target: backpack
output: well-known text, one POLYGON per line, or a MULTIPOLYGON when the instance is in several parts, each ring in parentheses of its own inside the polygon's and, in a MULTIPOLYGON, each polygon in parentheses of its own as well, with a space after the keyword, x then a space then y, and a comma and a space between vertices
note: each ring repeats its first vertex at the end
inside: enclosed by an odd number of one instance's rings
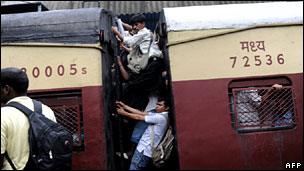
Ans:
POLYGON ((145 69, 148 63, 149 57, 150 48, 152 43, 152 38, 151 38, 148 51, 147 53, 142 53, 141 48, 140 50, 140 45, 138 45, 131 50, 127 56, 128 63, 127 67, 134 73, 140 74, 139 73, 144 69, 145 69))
POLYGON ((34 111, 30 110, 25 106, 19 103, 15 102, 9 102, 6 106, 14 107, 21 111, 28 117, 30 125, 28 133, 29 133, 29 137, 30 153, 29 159, 25 169, 42 170, 71 170, 72 152, 73 139, 71 134, 61 125, 49 119, 42 114, 42 105, 40 101, 33 100, 34 106, 34 111))
POLYGON ((152 32, 150 32, 150 35, 151 39, 149 45, 148 51, 147 53, 143 53, 140 48, 140 45, 138 45, 131 50, 127 57, 128 63, 128 68, 134 73, 138 74, 147 67, 149 59, 153 57, 163 58, 162 57, 162 53, 159 48, 155 41, 155 39, 152 32))
POLYGON ((165 134, 160 142, 156 147, 152 149, 152 160, 155 167, 159 168, 163 167, 168 160, 169 160, 171 153, 173 149, 173 143, 174 137, 172 132, 172 128, 173 127, 169 126, 165 134))

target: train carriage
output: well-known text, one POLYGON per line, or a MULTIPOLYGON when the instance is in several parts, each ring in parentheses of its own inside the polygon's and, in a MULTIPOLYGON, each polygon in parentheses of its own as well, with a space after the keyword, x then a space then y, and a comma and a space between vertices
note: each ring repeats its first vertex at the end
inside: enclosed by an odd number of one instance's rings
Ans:
MULTIPOLYGON (((168 75, 168 91, 170 102, 170 119, 175 137, 175 147, 166 168, 173 169, 284 169, 288 163, 303 163, 303 7, 303 2, 274 2, 273 3, 241 4, 171 8, 163 8, 155 31, 163 54, 168 75), (273 89, 274 84, 283 85, 280 89, 273 89)), ((28 74, 30 81, 29 96, 42 101, 52 107, 59 122, 69 129, 74 139, 72 166, 76 170, 127 170, 131 159, 124 159, 123 154, 130 144, 129 137, 131 129, 126 129, 130 122, 116 114, 115 101, 121 98, 121 79, 117 65, 116 57, 119 53, 118 43, 111 31, 111 26, 116 24, 114 15, 108 10, 97 8, 85 9, 60 10, 30 13, 1 15, 1 68, 14 66, 21 68, 28 74)))
POLYGON ((176 131, 180 169, 285 169, 286 163, 294 161, 303 164, 303 26, 303 4, 299 2, 277 2, 275 3, 240 4, 170 8, 164 8, 161 14, 158 30, 160 36, 164 39, 161 44, 167 57, 170 69, 176 126, 176 131), (284 86, 276 95, 270 88, 276 83, 284 86), (265 97, 266 92, 270 93, 267 103, 265 97))
POLYGON ((64 10, 5 15, 1 15, 1 67, 5 67, 12 66, 21 68, 28 74, 30 82, 29 91, 29 96, 33 98, 38 99, 49 105, 54 111, 58 122, 65 126, 73 135, 74 140, 72 166, 73 169, 106 169, 110 167, 107 164, 108 158, 106 144, 106 136, 104 125, 106 125, 106 117, 103 112, 104 106, 103 66, 106 62, 105 59, 110 55, 109 48, 115 45, 110 45, 111 34, 110 29, 112 25, 113 14, 109 11, 101 9, 92 9, 64 10))

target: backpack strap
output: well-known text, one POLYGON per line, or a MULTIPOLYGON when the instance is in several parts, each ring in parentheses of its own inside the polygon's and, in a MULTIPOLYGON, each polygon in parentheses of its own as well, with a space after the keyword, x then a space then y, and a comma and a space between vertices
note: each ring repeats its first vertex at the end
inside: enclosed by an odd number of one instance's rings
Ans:
MULTIPOLYGON (((8 106, 13 107, 21 111, 28 119, 30 118, 29 116, 33 114, 33 111, 29 109, 29 108, 25 106, 20 103, 16 102, 12 101, 14 102, 10 102, 4 106, 8 106)), ((37 114, 38 113, 42 114, 42 103, 38 101, 32 99, 34 107, 34 112, 35 110, 37 114)), ((9 157, 7 153, 8 152, 5 152, 5 156, 7 159, 9 163, 13 169, 13 170, 17 170, 16 168, 9 157)), ((29 159, 25 167, 25 168, 28 167, 29 163, 33 161, 29 159)), ((32 151, 31 145, 30 148, 30 154, 28 155, 31 155, 32 151)), ((32 139, 29 139, 29 143, 31 144, 32 139)), ((30 128, 28 129, 31 129, 31 123, 28 124, 30 124, 30 128)), ((34 140, 33 143, 34 144, 35 144, 34 140)), ((30 170, 32 170, 31 168, 30 170)))
POLYGON ((32 100, 34 105, 34 111, 40 114, 42 114, 42 103, 36 100, 32 100))
POLYGON ((17 170, 15 166, 10 158, 11 157, 9 157, 7 152, 5 152, 4 155, 7 160, 12 168, 13 170, 17 170))
POLYGON ((29 117, 29 116, 33 111, 28 108, 25 106, 17 102, 11 102, 5 105, 6 106, 14 107, 19 110, 23 113, 28 117, 29 117))
MULTIPOLYGON (((28 117, 29 117, 29 116, 33 111, 29 109, 29 108, 25 106, 20 103, 16 102, 11 102, 5 105, 6 106, 14 107, 22 112, 28 117)), ((41 102, 34 100, 32 100, 34 105, 34 111, 35 111, 40 114, 42 114, 42 106, 41 102)))
POLYGON ((154 39, 153 33, 151 31, 150 33, 150 37, 151 39, 149 44, 148 55, 149 55, 152 43, 153 43, 154 39))
POLYGON ((150 138, 152 145, 151 143, 152 148, 152 152, 154 148, 154 134, 155 136, 154 131, 154 123, 153 125, 152 123, 150 128, 152 129, 152 134, 150 131, 150 138))
MULTIPOLYGON (((154 124, 151 124, 152 134, 150 131, 150 139, 152 142, 151 146, 152 144, 152 152, 154 148, 154 135, 155 137, 154 128, 154 124)), ((161 142, 164 137, 170 126, 169 124, 169 120, 168 116, 161 114, 159 115, 162 115, 167 121, 168 127, 167 128, 165 132, 165 133, 161 139, 159 143, 161 142)))

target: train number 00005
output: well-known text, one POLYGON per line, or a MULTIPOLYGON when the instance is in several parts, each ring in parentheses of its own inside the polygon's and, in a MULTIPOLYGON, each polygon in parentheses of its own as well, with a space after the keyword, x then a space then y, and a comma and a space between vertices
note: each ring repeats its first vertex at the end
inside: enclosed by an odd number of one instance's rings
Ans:
POLYGON ((28 68, 23 67, 20 69, 27 73, 29 71, 28 75, 29 74, 31 74, 34 78, 38 78, 42 76, 51 77, 55 75, 61 76, 70 75, 76 75, 83 74, 81 75, 87 74, 87 68, 85 67, 78 67, 77 64, 70 64, 69 66, 59 65, 55 67, 50 66, 40 67, 35 66, 29 70, 28 69, 28 68))

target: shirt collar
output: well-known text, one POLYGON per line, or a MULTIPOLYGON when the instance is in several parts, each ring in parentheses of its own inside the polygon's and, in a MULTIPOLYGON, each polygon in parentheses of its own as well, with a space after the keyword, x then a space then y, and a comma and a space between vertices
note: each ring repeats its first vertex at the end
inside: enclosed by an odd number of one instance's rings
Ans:
POLYGON ((17 97, 16 97, 8 101, 7 104, 14 101, 15 102, 19 102, 30 99, 28 96, 19 96, 17 97))
POLYGON ((144 28, 138 31, 139 32, 146 32, 147 30, 147 28, 145 26, 144 28))
POLYGON ((162 112, 160 113, 159 114, 165 115, 169 113, 167 112, 162 112))
MULTIPOLYGON (((155 107, 154 109, 152 109, 146 112, 150 112, 157 113, 156 111, 155 107)), ((158 113, 159 114, 163 114, 164 115, 169 113, 167 111, 165 112, 158 113)))

